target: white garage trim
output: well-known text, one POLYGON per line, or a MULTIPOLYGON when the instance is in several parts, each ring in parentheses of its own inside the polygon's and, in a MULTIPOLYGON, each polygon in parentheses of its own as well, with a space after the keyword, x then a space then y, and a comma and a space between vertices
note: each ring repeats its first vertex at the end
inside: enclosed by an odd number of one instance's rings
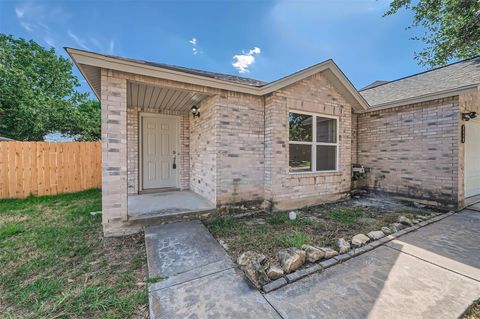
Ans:
POLYGON ((464 182, 464 188, 465 198, 466 198, 480 194, 480 118, 479 118, 465 122, 465 159, 464 182))

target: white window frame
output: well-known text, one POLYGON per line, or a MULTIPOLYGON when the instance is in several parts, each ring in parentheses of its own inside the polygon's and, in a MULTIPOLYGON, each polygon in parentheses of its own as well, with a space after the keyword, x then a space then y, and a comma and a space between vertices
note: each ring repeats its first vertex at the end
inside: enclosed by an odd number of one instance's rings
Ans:
MULTIPOLYGON (((290 170, 290 164, 289 167, 289 174, 295 175, 302 174, 307 174, 329 172, 339 172, 339 146, 340 148, 339 139, 340 128, 339 126, 340 122, 338 116, 327 115, 325 114, 305 112, 306 111, 289 110, 288 115, 291 113, 306 115, 312 116, 312 142, 293 141, 287 140, 290 148, 290 144, 303 145, 311 145, 312 149, 311 154, 312 171, 292 172, 290 170), (336 143, 317 142, 317 117, 330 118, 336 120, 336 143), (317 145, 336 146, 336 153, 335 170, 317 170, 316 166, 317 164, 317 145)), ((288 133, 290 139, 290 127, 291 126, 287 125, 288 133)), ((290 163, 290 158, 288 158, 288 163, 290 163)))

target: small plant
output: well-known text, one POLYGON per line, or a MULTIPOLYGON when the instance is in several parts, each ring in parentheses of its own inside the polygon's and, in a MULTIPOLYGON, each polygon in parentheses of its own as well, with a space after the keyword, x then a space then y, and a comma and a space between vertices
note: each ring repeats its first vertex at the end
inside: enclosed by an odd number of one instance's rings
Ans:
POLYGON ((238 226, 239 222, 239 221, 233 218, 214 218, 210 223, 209 227, 211 232, 215 235, 219 235, 220 236, 227 233, 231 230, 238 226))
POLYGON ((311 237, 307 234, 303 233, 299 231, 295 231, 293 234, 288 234, 282 235, 277 237, 276 240, 280 242, 283 246, 288 247, 293 247, 300 248, 305 244, 309 243, 312 241, 311 237))
POLYGON ((10 224, 0 228, 0 240, 7 239, 5 238, 11 237, 17 234, 21 233, 25 231, 24 227, 18 224, 10 224))
POLYGON ((270 217, 267 220, 268 223, 272 225, 279 225, 284 224, 289 221, 288 213, 284 212, 275 213, 270 217))
POLYGON ((166 279, 167 279, 167 277, 159 276, 153 276, 155 277, 150 277, 147 279, 147 283, 150 284, 152 284, 160 282, 166 279))
POLYGON ((352 224, 356 223, 359 218, 363 217, 363 213, 361 209, 355 208, 343 208, 341 209, 333 210, 328 213, 328 217, 329 217, 341 223, 346 224, 352 224))

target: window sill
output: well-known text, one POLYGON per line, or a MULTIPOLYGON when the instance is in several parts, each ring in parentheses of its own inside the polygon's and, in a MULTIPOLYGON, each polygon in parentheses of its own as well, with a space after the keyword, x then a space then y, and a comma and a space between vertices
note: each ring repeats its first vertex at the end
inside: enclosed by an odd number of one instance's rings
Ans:
POLYGON ((289 172, 288 175, 291 178, 312 177, 321 176, 339 176, 343 174, 343 172, 339 170, 334 170, 336 171, 327 171, 307 172, 289 172))

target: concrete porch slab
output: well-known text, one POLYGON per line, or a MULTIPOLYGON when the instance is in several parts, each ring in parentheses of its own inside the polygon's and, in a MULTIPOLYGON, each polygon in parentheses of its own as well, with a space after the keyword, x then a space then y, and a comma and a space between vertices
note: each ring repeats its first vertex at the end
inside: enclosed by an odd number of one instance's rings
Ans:
POLYGON ((193 212, 207 211, 215 209, 215 205, 206 199, 191 191, 185 190, 187 191, 174 191, 154 193, 150 194, 132 195, 128 195, 128 213, 129 219, 146 219, 155 217, 181 215, 182 214, 193 212))

